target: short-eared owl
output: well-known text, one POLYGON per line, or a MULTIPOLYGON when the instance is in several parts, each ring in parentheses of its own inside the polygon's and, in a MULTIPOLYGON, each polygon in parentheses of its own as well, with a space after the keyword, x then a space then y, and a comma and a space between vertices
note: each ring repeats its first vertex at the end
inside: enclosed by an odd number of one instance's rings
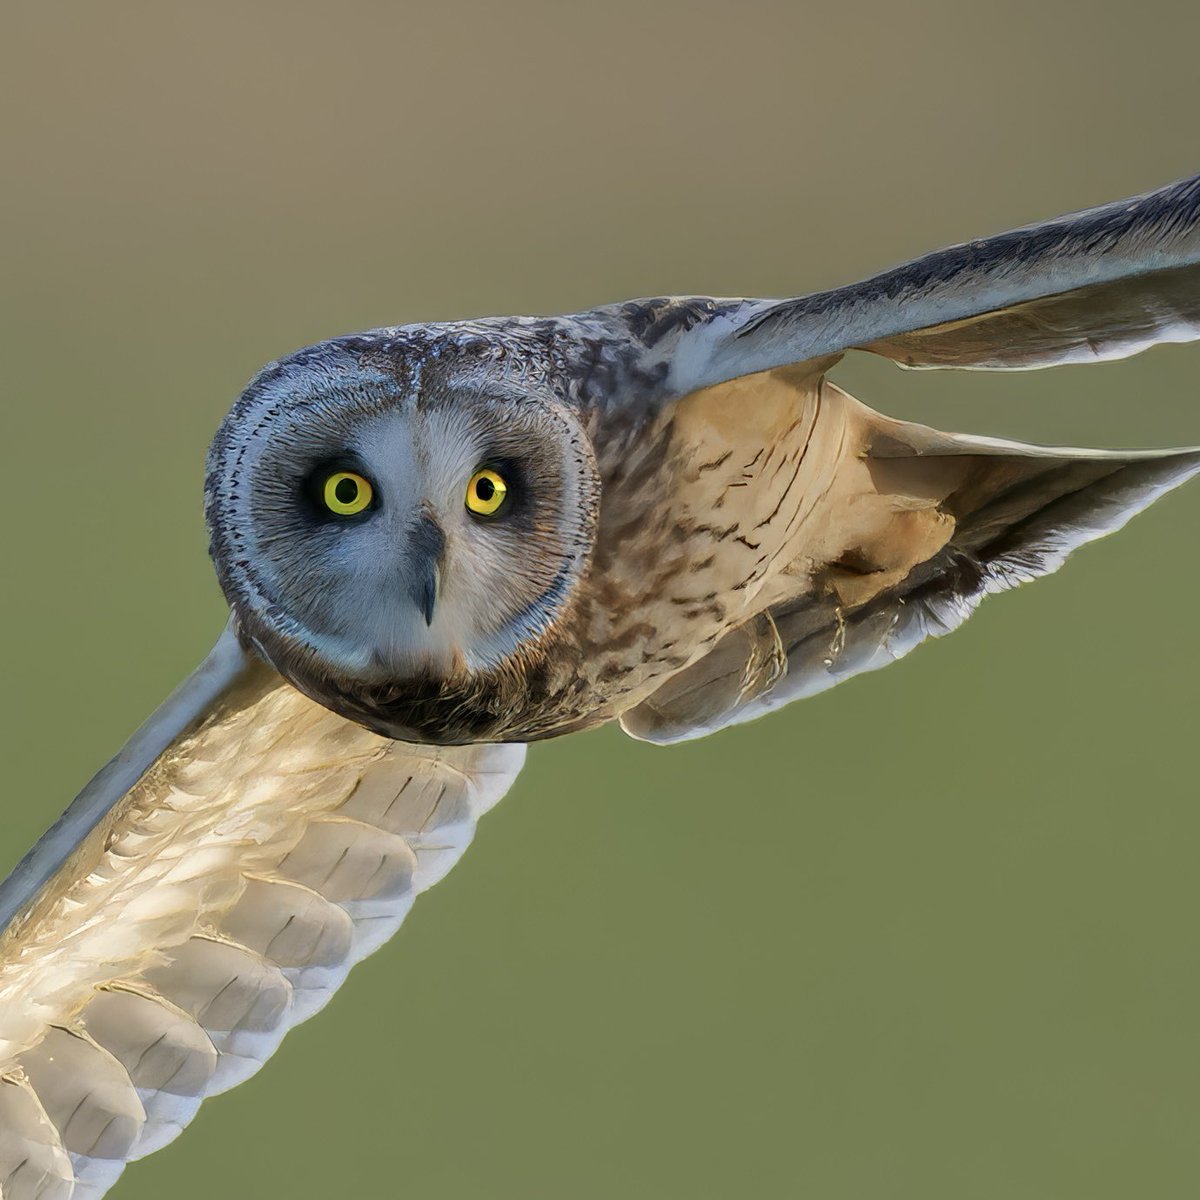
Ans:
POLYGON ((828 380, 842 355, 863 350, 914 368, 1022 369, 1120 358, 1160 342, 1200 338, 1200 177, 1133 199, 932 254, 857 285, 786 301, 660 297, 567 315, 383 328, 308 347, 264 368, 233 407, 210 448, 205 500, 213 559, 232 617, 211 655, 94 780, 0 888, 0 1181, 4 1199, 101 1196, 127 1163, 173 1140, 205 1098, 256 1072, 289 1027, 317 1012, 351 968, 397 930, 415 896, 446 873, 521 767, 526 743, 617 720, 634 737, 663 743, 709 734, 883 665, 961 624, 984 596, 1057 569, 1075 547, 1108 533, 1200 469, 1200 451, 1112 452, 1040 447, 942 432, 878 415, 828 380))

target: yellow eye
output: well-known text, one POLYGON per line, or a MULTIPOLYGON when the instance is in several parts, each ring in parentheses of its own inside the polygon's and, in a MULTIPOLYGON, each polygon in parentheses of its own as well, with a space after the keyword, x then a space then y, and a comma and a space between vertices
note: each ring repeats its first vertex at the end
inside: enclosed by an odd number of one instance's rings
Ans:
POLYGON ((471 477, 466 490, 465 503, 468 511, 478 516, 489 517, 496 515, 503 507, 507 499, 508 487, 503 477, 496 470, 485 468, 478 471, 471 477))
POLYGON ((330 512, 340 516, 352 516, 360 514, 370 506, 374 494, 372 485, 365 477, 353 472, 341 471, 330 475, 325 481, 322 494, 324 503, 330 512))

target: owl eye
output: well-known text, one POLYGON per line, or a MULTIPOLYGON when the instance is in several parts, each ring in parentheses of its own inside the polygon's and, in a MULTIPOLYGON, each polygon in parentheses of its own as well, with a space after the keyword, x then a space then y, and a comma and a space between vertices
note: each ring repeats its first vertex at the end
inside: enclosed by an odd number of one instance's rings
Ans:
POLYGON ((327 476, 322 489, 322 498, 325 506, 330 512, 340 516, 353 516, 363 513, 371 504, 374 497, 373 485, 363 476, 351 471, 339 471, 327 476))
POLYGON ((468 484, 465 497, 465 504, 469 512, 479 517, 493 517, 499 514, 506 504, 509 489, 504 477, 492 468, 482 468, 473 475, 468 484))

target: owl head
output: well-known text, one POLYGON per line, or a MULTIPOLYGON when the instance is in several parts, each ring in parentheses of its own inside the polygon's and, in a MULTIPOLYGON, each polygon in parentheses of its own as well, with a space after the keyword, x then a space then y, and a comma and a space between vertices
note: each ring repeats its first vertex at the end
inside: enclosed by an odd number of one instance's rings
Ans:
POLYGON ((589 440, 534 359, 486 337, 444 336, 425 327, 331 340, 272 364, 254 379, 224 421, 209 452, 205 509, 217 573, 242 635, 275 668, 310 694, 421 693, 493 678, 539 643, 568 607, 592 546, 600 486, 589 440))

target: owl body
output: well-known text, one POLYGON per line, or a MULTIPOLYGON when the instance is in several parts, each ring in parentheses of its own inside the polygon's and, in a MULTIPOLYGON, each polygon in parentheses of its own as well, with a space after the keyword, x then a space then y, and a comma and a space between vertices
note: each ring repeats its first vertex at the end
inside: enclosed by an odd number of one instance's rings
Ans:
MULTIPOLYGON (((821 517, 845 447, 849 398, 824 380, 822 368, 775 372, 699 390, 683 403, 669 403, 665 373, 647 364, 646 349, 626 354, 610 323, 625 316, 620 308, 558 319, 512 318, 445 327, 419 326, 340 338, 271 365, 248 390, 242 406, 277 409, 272 388, 297 370, 339 386, 346 375, 359 391, 364 374, 385 384, 379 396, 338 395, 337 404, 352 403, 355 422, 379 415, 432 424, 451 414, 470 420, 484 403, 500 429, 515 436, 510 470, 546 436, 566 440, 581 485, 571 494, 574 507, 541 513, 521 554, 536 558, 548 537, 575 543, 578 552, 566 564, 545 565, 518 644, 489 662, 469 661, 461 654, 411 670, 347 679, 291 641, 261 635, 253 619, 241 622, 243 637, 308 695, 389 736, 437 744, 530 741, 594 726, 619 717, 651 696, 662 680, 695 663, 732 631, 759 621, 775 599, 808 586, 803 549, 808 524, 821 517)), ((711 314, 717 301, 662 302, 655 310, 669 329, 685 328, 698 310, 711 314)), ((223 509, 210 498, 209 512, 217 561, 225 559, 223 509)), ((232 474, 220 435, 213 453, 222 480, 232 474)), ((291 396, 294 408, 319 410, 321 400, 291 396)), ((248 413, 236 407, 230 419, 243 435, 248 413)), ((648 345, 663 334, 654 324, 648 345)))
MULTIPOLYGON (((270 366, 251 384, 213 444, 208 507, 215 559, 243 640, 305 694, 379 733, 417 743, 531 742, 620 719, 629 732, 671 740, 752 711, 796 665, 796 638, 804 641, 806 658, 831 676, 860 669, 847 647, 847 616, 871 621, 870 647, 901 629, 908 593, 951 578, 950 613, 920 619, 953 626, 993 584, 964 541, 970 523, 1010 486, 1052 465, 1053 454, 1016 448, 1017 467, 1000 459, 1012 449, 891 420, 854 400, 827 378, 840 352, 692 387, 702 368, 680 353, 677 340, 699 324, 755 326, 750 302, 694 298, 615 306, 561 318, 514 318, 380 330, 321 343, 270 366), (247 527, 274 519, 268 505, 247 513, 230 500, 258 431, 311 471, 348 454, 379 479, 414 477, 404 499, 377 517, 388 538, 362 560, 375 600, 346 597, 344 564, 321 606, 343 623, 323 630, 297 621, 291 575, 313 591, 310 556, 286 564, 287 603, 272 603, 255 571, 273 548, 266 538, 239 562, 247 527), (478 526, 462 517, 459 493, 472 468, 489 461, 503 466, 524 504, 501 522, 478 526), (394 627, 397 599, 413 574, 411 547, 437 546, 440 607, 451 619, 394 627), (389 578, 383 554, 407 544, 389 578), (354 645, 354 659, 340 659, 339 643, 354 645)), ((280 501, 290 509, 297 480, 288 478, 280 501)), ((270 476, 251 485, 270 496, 279 481, 270 476)))
POLYGON ((854 286, 784 301, 692 297, 639 300, 561 317, 516 317, 382 329, 323 342, 270 365, 248 388, 219 431, 210 455, 206 494, 213 557, 242 641, 310 697, 386 736, 439 744, 536 740, 619 719, 628 731, 668 738, 712 729, 904 652, 909 640, 956 625, 984 593, 1042 572, 1083 535, 1062 489, 1095 485, 1114 470, 1103 454, 1055 451, 946 434, 885 418, 841 392, 826 376, 848 350, 866 350, 912 365, 1006 369, 1127 355, 1158 341, 1192 336, 1197 322, 1193 277, 1200 185, 1192 179, 1144 197, 937 253, 854 286), (343 521, 299 499, 342 470, 374 484, 374 506, 343 521), (506 507, 494 513, 466 512, 463 492, 480 473, 506 482, 506 507))

